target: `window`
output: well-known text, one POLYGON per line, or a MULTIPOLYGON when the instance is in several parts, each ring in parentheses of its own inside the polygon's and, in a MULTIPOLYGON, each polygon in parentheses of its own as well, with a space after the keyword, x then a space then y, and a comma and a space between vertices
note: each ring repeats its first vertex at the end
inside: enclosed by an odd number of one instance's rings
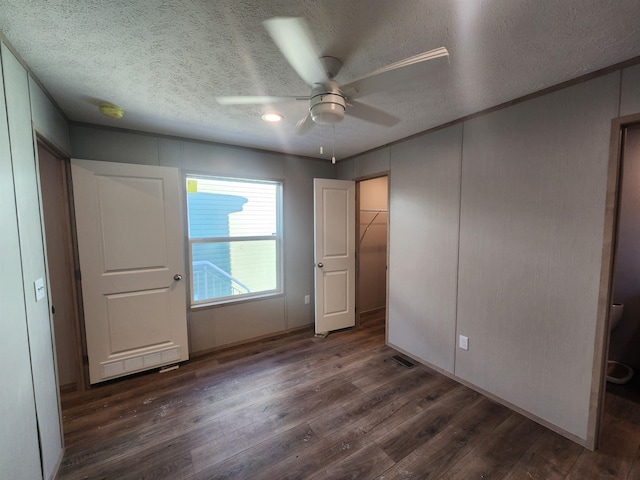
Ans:
POLYGON ((187 186, 187 202, 189 251, 192 268, 191 283, 191 305, 216 303, 277 293, 281 292, 281 198, 282 184, 278 182, 248 180, 219 177, 188 176, 186 180, 187 186))

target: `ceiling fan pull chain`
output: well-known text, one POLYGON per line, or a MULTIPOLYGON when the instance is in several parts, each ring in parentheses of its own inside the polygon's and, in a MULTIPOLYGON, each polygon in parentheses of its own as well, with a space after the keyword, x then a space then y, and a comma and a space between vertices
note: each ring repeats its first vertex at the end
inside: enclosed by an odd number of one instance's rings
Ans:
POLYGON ((334 164, 336 163, 335 152, 335 125, 332 125, 332 164, 334 164))

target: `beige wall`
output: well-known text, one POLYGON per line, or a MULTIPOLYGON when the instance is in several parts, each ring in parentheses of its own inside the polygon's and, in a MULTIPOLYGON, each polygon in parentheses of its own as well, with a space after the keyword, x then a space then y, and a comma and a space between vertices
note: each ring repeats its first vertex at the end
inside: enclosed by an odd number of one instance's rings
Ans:
POLYGON ((189 314, 190 352, 203 352, 222 346, 313 324, 313 304, 304 304, 305 295, 313 296, 313 177, 335 178, 337 168, 328 162, 217 144, 133 133, 87 125, 71 125, 71 157, 95 160, 169 166, 181 169, 182 173, 200 173, 283 180, 284 280, 284 294, 277 297, 193 310, 189 314))
POLYGON ((611 119, 640 111, 640 66, 635 66, 539 97, 392 145, 388 167, 370 158, 381 153, 370 153, 344 161, 339 170, 340 178, 357 178, 356 172, 390 172, 389 342, 407 353, 491 395, 587 446, 593 441, 595 408, 590 399, 601 387, 593 375, 594 360, 598 358, 596 332, 604 221, 611 119), (457 335, 469 336, 469 351, 457 348, 457 335))

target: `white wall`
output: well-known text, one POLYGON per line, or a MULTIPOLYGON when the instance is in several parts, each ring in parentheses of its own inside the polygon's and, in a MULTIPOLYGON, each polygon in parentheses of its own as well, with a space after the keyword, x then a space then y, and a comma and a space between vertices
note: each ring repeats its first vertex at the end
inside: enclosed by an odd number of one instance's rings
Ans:
POLYGON ((276 297, 233 304, 191 310, 189 322, 191 352, 204 352, 214 348, 313 324, 313 304, 304 305, 304 295, 313 296, 313 177, 335 178, 337 168, 328 162, 217 144, 126 132, 89 125, 71 125, 72 158, 169 166, 179 168, 184 173, 197 173, 227 175, 251 178, 278 179, 283 181, 283 212, 284 294, 276 297))
POLYGON ((387 147, 390 151, 389 168, 370 153, 344 161, 339 167, 339 178, 357 178, 357 172, 390 172, 389 342, 407 353, 495 397, 587 446, 593 443, 594 403, 601 385, 594 378, 597 313, 603 245, 606 188, 611 119, 640 112, 640 66, 635 66, 438 130, 387 147), (470 336, 469 351, 457 349, 457 334, 470 336))
POLYGON ((2 170, 2 263, 4 280, 0 289, 2 297, 2 335, 1 364, 9 367, 7 374, 3 371, 3 392, 0 422, 4 440, 0 455, 0 477, 18 479, 53 478, 63 452, 58 391, 55 368, 49 298, 46 291, 43 299, 36 300, 34 281, 41 278, 46 286, 46 268, 32 121, 36 118, 55 144, 63 146, 67 122, 59 115, 52 114, 55 110, 36 85, 30 82, 28 72, 3 42, 1 48, 2 72, 4 81, 2 117, 0 124, 0 146, 3 150, 1 166, 2 170))

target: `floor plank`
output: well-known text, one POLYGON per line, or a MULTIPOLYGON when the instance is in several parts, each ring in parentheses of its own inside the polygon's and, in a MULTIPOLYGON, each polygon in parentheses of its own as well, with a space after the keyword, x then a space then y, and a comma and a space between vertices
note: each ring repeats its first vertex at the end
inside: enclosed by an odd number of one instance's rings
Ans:
POLYGON ((419 415, 409 419, 402 425, 378 441, 384 451, 397 463, 415 449, 416 445, 428 443, 458 415, 481 395, 463 385, 458 385, 441 397, 439 401, 434 403, 419 415))
POLYGON ((323 480, 328 478, 335 479, 369 479, 377 477, 393 465, 394 461, 375 443, 371 443, 362 448, 357 450, 341 462, 338 463, 310 477, 310 480, 323 480))
POLYGON ((455 465, 474 448, 482 443, 492 431, 506 419, 512 413, 506 408, 482 397, 466 408, 462 416, 449 424, 447 428, 433 438, 431 442, 419 445, 409 454, 396 464, 383 475, 385 480, 396 479, 437 478, 455 465))
POLYGON ((194 466, 196 480, 233 479, 243 479, 250 478, 258 474, 263 470, 278 463, 282 457, 287 457, 293 454, 301 454, 304 450, 317 441, 317 437, 311 428, 306 424, 300 424, 278 435, 272 436, 268 439, 218 463, 202 468, 194 466))

